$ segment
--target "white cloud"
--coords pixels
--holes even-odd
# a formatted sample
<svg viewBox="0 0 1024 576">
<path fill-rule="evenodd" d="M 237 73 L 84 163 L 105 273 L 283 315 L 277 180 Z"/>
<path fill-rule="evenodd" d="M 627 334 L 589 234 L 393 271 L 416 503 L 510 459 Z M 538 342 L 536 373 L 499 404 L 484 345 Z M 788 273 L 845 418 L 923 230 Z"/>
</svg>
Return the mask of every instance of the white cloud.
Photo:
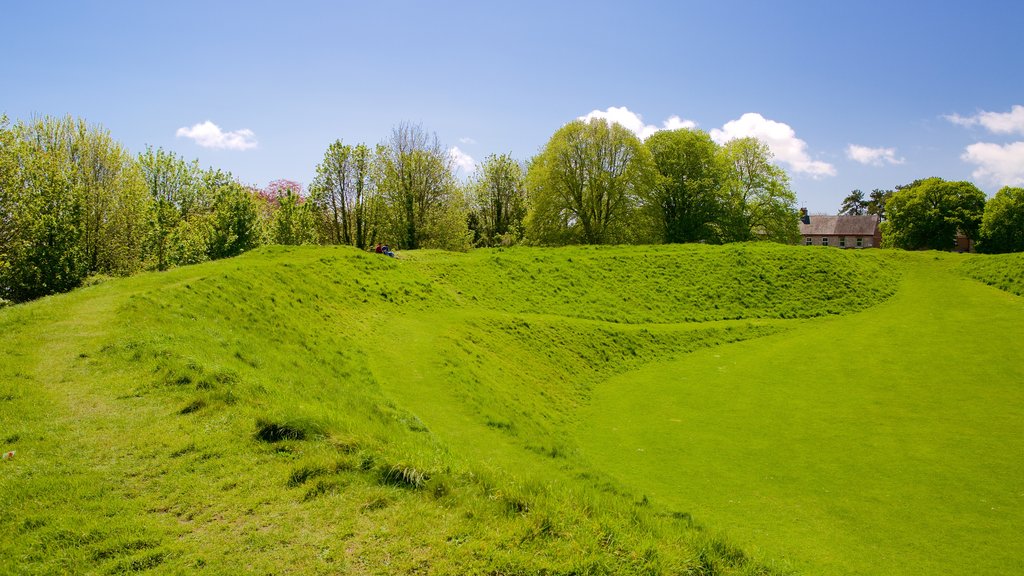
<svg viewBox="0 0 1024 576">
<path fill-rule="evenodd" d="M 886 164 L 897 165 L 905 163 L 905 159 L 896 157 L 896 148 L 874 148 L 852 144 L 847 147 L 847 157 L 862 164 L 868 165 L 881 166 Z"/>
<path fill-rule="evenodd" d="M 640 139 L 644 140 L 659 130 L 673 130 L 683 128 L 694 128 L 698 125 L 692 121 L 683 119 L 675 115 L 663 122 L 662 128 L 644 123 L 640 114 L 635 113 L 624 107 L 609 107 L 606 111 L 594 110 L 578 119 L 588 122 L 597 119 L 619 124 L 636 134 Z"/>
<path fill-rule="evenodd" d="M 476 163 L 474 159 L 469 155 L 460 150 L 458 147 L 453 147 L 449 149 L 448 153 L 453 163 L 457 169 L 461 169 L 466 174 L 473 172 Z"/>
<path fill-rule="evenodd" d="M 689 129 L 693 129 L 697 127 L 696 122 L 689 120 L 685 120 L 676 115 L 673 115 L 663 122 L 663 129 L 668 130 Z"/>
<path fill-rule="evenodd" d="M 466 145 L 473 145 L 478 144 L 476 140 L 470 137 L 461 137 L 463 138 L 459 138 L 459 142 Z"/>
<path fill-rule="evenodd" d="M 980 125 L 994 134 L 1024 134 L 1024 105 L 1013 105 L 1010 112 L 1003 113 L 983 111 L 973 116 L 965 117 L 955 114 L 945 116 L 946 119 L 955 124 L 968 127 Z"/>
<path fill-rule="evenodd" d="M 987 181 L 997 186 L 1017 186 L 1024 185 L 1024 142 L 1016 142 L 1004 145 L 989 143 L 977 143 L 968 145 L 960 159 L 977 166 L 972 175 L 975 179 Z"/>
<path fill-rule="evenodd" d="M 245 150 L 254 148 L 258 145 L 254 134 L 249 128 L 225 133 L 219 126 L 208 120 L 207 121 L 188 127 L 179 128 L 176 133 L 176 137 L 185 137 L 193 140 L 200 146 L 206 148 L 238 150 Z"/>
<path fill-rule="evenodd" d="M 770 148 L 776 159 L 788 165 L 792 171 L 809 175 L 814 178 L 836 175 L 836 170 L 831 164 L 821 161 L 813 160 L 808 156 L 806 142 L 796 137 L 794 130 L 787 124 L 766 119 L 758 113 L 745 113 L 738 119 L 727 122 L 722 129 L 714 129 L 710 131 L 711 138 L 720 144 L 737 138 L 754 137 L 764 141 Z"/>
</svg>

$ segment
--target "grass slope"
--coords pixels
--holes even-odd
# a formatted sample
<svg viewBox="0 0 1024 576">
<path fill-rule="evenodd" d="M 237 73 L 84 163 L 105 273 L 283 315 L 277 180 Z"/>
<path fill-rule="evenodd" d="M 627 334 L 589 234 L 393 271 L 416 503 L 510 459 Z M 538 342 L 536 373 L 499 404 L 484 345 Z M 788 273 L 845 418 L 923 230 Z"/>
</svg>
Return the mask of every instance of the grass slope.
<svg viewBox="0 0 1024 576">
<path fill-rule="evenodd" d="M 993 286 L 1019 296 L 1024 296 L 1024 253 L 1017 253 L 1013 254 L 993 255 L 982 257 L 973 257 L 965 260 L 959 268 L 961 272 L 988 285 Z"/>
<path fill-rule="evenodd" d="M 397 261 L 342 248 L 270 248 L 237 259 L 119 280 L 0 312 L 0 441 L 17 456 L 0 464 L 0 486 L 7 503 L 0 511 L 0 569 L 20 573 L 181 571 L 201 569 L 209 573 L 487 573 L 491 574 L 770 573 L 769 560 L 753 562 L 728 541 L 692 522 L 705 508 L 630 477 L 594 450 L 586 430 L 610 382 L 682 359 L 785 337 L 850 318 L 893 295 L 904 264 L 888 253 L 742 245 L 725 247 L 518 249 L 455 254 L 422 252 Z M 742 524 L 709 512 L 716 528 L 735 533 L 767 560 Z"/>
<path fill-rule="evenodd" d="M 1024 368 L 1024 305 L 1019 298 L 999 293 L 954 274 L 955 257 L 909 256 L 899 293 L 888 302 L 860 314 L 814 323 L 771 337 L 704 352 L 611 379 L 598 388 L 580 438 L 589 457 L 629 485 L 717 525 L 725 526 L 757 558 L 783 559 L 811 574 L 1003 574 L 1024 572 L 1019 552 L 1024 546 L 1019 526 L 1024 514 L 1023 478 Z"/>
</svg>

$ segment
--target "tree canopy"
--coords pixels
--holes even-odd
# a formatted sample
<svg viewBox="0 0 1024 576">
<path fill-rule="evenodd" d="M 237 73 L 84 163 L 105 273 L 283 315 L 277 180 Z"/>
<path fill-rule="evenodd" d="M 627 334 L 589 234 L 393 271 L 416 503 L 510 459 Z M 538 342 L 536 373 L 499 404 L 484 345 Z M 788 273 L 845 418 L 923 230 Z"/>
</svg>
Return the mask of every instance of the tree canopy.
<svg viewBox="0 0 1024 576">
<path fill-rule="evenodd" d="M 650 153 L 633 133 L 620 125 L 599 120 L 587 122 L 577 119 L 559 129 L 530 164 L 527 175 L 527 187 L 530 206 L 526 223 L 528 234 L 533 241 L 542 244 L 598 244 L 621 243 L 649 238 L 649 233 L 636 226 L 637 209 L 642 195 L 655 184 L 656 170 Z"/>
<path fill-rule="evenodd" d="M 926 249 L 949 250 L 954 246 L 958 230 L 971 239 L 977 239 L 985 204 L 985 194 L 968 181 L 948 182 L 938 177 L 916 181 L 895 191 L 886 203 L 887 220 L 883 225 L 883 238 L 886 245 L 913 250 Z"/>
<path fill-rule="evenodd" d="M 796 207 L 796 197 L 790 188 L 788 175 L 771 161 L 773 156 L 766 143 L 753 138 L 740 138 L 726 143 L 723 147 L 723 155 L 728 168 L 728 176 L 725 182 L 724 201 L 724 214 L 720 222 L 720 237 L 724 242 L 762 240 L 793 242 L 799 238 L 798 217 Z"/>
<path fill-rule="evenodd" d="M 1003 187 L 991 198 L 986 203 L 980 231 L 979 251 L 989 253 L 1024 252 L 1024 188 L 1018 187 Z"/>
<path fill-rule="evenodd" d="M 867 213 L 869 206 L 869 201 L 865 199 L 864 194 L 860 189 L 854 190 L 844 198 L 839 211 L 839 215 L 862 215 Z"/>
<path fill-rule="evenodd" d="M 524 235 L 523 222 L 526 212 L 526 202 L 525 179 L 522 166 L 508 154 L 495 155 L 491 154 L 479 165 L 469 185 L 472 208 L 471 218 L 474 223 L 475 243 L 485 246 L 494 246 L 519 242 Z"/>
<path fill-rule="evenodd" d="M 645 203 L 661 240 L 667 243 L 696 242 L 700 241 L 715 242 L 719 240 L 719 230 L 716 224 L 724 214 L 724 195 L 729 169 L 719 147 L 708 134 L 699 130 L 682 129 L 670 131 L 659 131 L 648 138 L 645 143 L 652 156 L 660 177 L 645 198 Z"/>
<path fill-rule="evenodd" d="M 376 149 L 379 165 L 378 185 L 388 207 L 386 234 L 392 244 L 406 249 L 429 248 L 465 249 L 470 239 L 466 217 L 468 210 L 464 197 L 455 182 L 451 158 L 435 134 L 429 134 L 418 124 L 402 123 L 394 128 L 388 141 Z"/>
</svg>

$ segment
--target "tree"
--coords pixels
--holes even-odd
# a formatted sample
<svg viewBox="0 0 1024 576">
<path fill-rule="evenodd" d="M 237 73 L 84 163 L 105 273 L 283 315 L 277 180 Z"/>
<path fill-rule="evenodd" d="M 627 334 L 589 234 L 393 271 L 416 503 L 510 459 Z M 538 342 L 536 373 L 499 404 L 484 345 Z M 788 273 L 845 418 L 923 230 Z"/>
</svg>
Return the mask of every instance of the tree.
<svg viewBox="0 0 1024 576">
<path fill-rule="evenodd" d="M 648 138 L 645 144 L 651 155 L 661 177 L 645 201 L 661 239 L 667 243 L 676 243 L 718 240 L 715 223 L 723 213 L 722 194 L 727 173 L 718 146 L 705 131 L 681 129 L 673 131 L 659 131 Z"/>
<path fill-rule="evenodd" d="M 487 246 L 492 246 L 515 243 L 521 239 L 523 234 L 523 221 L 526 211 L 525 181 L 522 166 L 507 154 L 496 155 L 492 154 L 479 165 L 470 184 L 470 191 L 472 198 L 472 218 L 475 222 L 475 226 L 471 226 L 478 235 L 478 243 Z"/>
<path fill-rule="evenodd" d="M 308 202 L 295 190 L 288 188 L 283 191 L 284 195 L 280 198 L 278 207 L 275 213 L 272 228 L 272 240 L 274 244 L 291 245 L 312 244 L 315 240 L 315 234 Z"/>
<path fill-rule="evenodd" d="M 355 190 L 354 222 L 355 236 L 355 244 L 359 249 L 364 249 L 375 244 L 381 224 L 381 217 L 383 213 L 383 205 L 379 192 L 377 176 L 374 172 L 375 160 L 373 153 L 367 145 L 360 143 L 353 149 L 352 158 L 352 177 Z"/>
<path fill-rule="evenodd" d="M 767 240 L 789 243 L 799 238 L 798 219 L 795 194 L 790 190 L 788 177 L 782 169 L 772 163 L 772 154 L 766 143 L 754 138 L 741 138 L 725 143 L 722 152 L 728 172 L 724 188 L 724 214 L 718 223 L 720 239 L 727 242 L 734 241 Z"/>
<path fill-rule="evenodd" d="M 10 277 L 12 270 L 12 264 L 18 244 L 17 239 L 19 235 L 18 212 L 21 185 L 19 181 L 19 152 L 20 142 L 15 129 L 11 127 L 7 115 L 0 115 L 0 306 L 11 296 Z"/>
<path fill-rule="evenodd" d="M 954 246 L 957 232 L 961 232 L 971 239 L 977 239 L 985 204 L 985 194 L 969 182 L 948 182 L 938 178 L 928 178 L 897 189 L 886 203 L 887 220 L 883 225 L 883 238 L 886 245 L 911 250 L 928 249 L 949 250 Z"/>
<path fill-rule="evenodd" d="M 526 220 L 527 232 L 532 241 L 544 244 L 600 244 L 650 240 L 650 231 L 636 226 L 636 217 L 641 197 L 654 186 L 657 174 L 651 154 L 634 134 L 621 125 L 598 120 L 587 122 L 576 120 L 557 130 L 540 153 L 531 162 L 527 172 L 527 187 L 530 206 Z"/>
<path fill-rule="evenodd" d="M 848 195 L 844 199 L 839 211 L 839 215 L 852 215 L 857 216 L 866 214 L 869 207 L 869 202 L 865 199 L 864 194 L 861 190 L 855 189 Z"/>
<path fill-rule="evenodd" d="M 175 153 L 149 147 L 138 158 L 138 163 L 143 173 L 145 182 L 152 200 L 152 210 L 150 220 L 150 249 L 156 260 L 156 269 L 165 270 L 173 264 L 193 261 L 197 252 L 205 252 L 205 247 L 194 246 L 194 241 L 200 232 L 189 227 L 189 218 L 197 212 L 199 195 L 198 190 L 200 171 L 197 162 L 187 163 Z"/>
<path fill-rule="evenodd" d="M 893 190 L 888 190 L 874 189 L 871 193 L 866 208 L 866 213 L 878 216 L 880 220 L 886 220 L 885 204 L 893 194 Z"/>
<path fill-rule="evenodd" d="M 1007 186 L 1002 188 L 991 198 L 987 201 L 980 229 L 980 237 L 978 248 L 980 252 L 993 253 L 1024 252 L 1024 188 Z"/>
<path fill-rule="evenodd" d="M 210 183 L 212 201 L 209 234 L 206 244 L 208 258 L 212 260 L 235 256 L 264 244 L 264 229 L 258 201 L 254 193 L 224 173 L 210 170 L 204 179 Z"/>
<path fill-rule="evenodd" d="M 353 148 L 337 140 L 328 147 L 323 160 L 317 167 L 317 174 L 310 186 L 311 200 L 321 228 L 321 239 L 327 243 L 354 245 L 365 249 L 377 235 L 379 204 L 376 196 L 377 188 L 372 174 L 373 162 L 372 153 L 366 145 L 360 144 Z"/>
<path fill-rule="evenodd" d="M 387 209 L 388 235 L 396 240 L 392 243 L 407 249 L 426 247 L 463 249 L 468 243 L 469 232 L 466 226 L 465 205 L 457 188 L 452 169 L 452 160 L 437 138 L 436 134 L 429 134 L 419 125 L 403 123 L 395 127 L 387 143 L 377 148 L 377 182 Z"/>
<path fill-rule="evenodd" d="M 142 229 L 138 224 L 145 209 L 145 196 L 139 173 L 127 152 L 100 127 L 88 125 L 84 120 L 44 117 L 10 127 L 5 117 L 0 128 L 4 142 L 0 157 L 0 297 L 16 300 L 25 300 L 74 288 L 89 274 L 102 273 L 124 274 L 136 270 L 141 262 Z"/>
<path fill-rule="evenodd" d="M 321 163 L 317 165 L 315 178 L 310 185 L 311 200 L 325 224 L 322 236 L 329 244 L 353 244 L 352 222 L 355 200 L 355 187 L 352 182 L 352 147 L 343 144 L 341 140 L 337 140 L 329 146 Z"/>
</svg>

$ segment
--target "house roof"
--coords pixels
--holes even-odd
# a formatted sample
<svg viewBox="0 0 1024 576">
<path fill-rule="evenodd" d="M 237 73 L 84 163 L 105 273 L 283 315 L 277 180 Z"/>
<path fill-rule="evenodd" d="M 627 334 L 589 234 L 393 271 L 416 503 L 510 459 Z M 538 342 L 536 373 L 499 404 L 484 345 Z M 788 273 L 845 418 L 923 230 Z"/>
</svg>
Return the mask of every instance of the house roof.
<svg viewBox="0 0 1024 576">
<path fill-rule="evenodd" d="M 877 231 L 879 220 L 876 215 L 864 215 L 856 216 L 842 215 L 838 216 L 832 215 L 809 215 L 809 225 L 800 221 L 800 234 L 805 235 L 835 235 L 858 236 L 873 236 Z"/>
</svg>

